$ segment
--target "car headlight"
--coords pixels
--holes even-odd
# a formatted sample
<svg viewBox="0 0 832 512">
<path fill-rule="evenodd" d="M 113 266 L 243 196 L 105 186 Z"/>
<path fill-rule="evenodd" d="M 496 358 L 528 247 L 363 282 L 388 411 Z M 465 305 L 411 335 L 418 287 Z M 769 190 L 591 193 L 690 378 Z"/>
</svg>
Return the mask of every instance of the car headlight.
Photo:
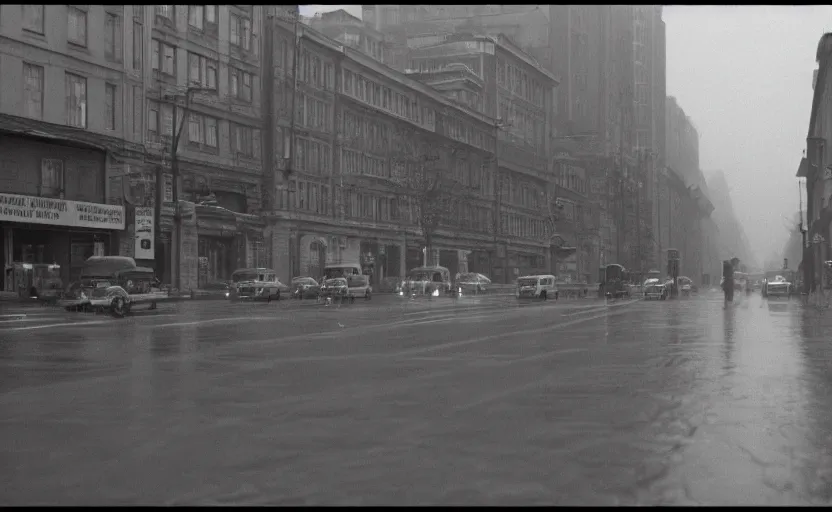
<svg viewBox="0 0 832 512">
<path fill-rule="evenodd" d="M 225 292 L 225 296 L 227 299 L 230 295 L 230 292 L 226 291 L 228 292 Z"/>
</svg>

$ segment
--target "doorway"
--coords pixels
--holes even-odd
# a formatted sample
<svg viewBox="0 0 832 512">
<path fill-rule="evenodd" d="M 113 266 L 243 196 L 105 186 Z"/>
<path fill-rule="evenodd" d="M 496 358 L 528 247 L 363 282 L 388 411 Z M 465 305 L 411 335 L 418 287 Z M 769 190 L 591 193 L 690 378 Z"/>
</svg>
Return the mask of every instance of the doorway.
<svg viewBox="0 0 832 512">
<path fill-rule="evenodd" d="M 326 246 L 318 240 L 311 242 L 309 248 L 309 260 L 307 276 L 316 279 L 323 275 L 323 273 L 326 263 Z"/>
</svg>

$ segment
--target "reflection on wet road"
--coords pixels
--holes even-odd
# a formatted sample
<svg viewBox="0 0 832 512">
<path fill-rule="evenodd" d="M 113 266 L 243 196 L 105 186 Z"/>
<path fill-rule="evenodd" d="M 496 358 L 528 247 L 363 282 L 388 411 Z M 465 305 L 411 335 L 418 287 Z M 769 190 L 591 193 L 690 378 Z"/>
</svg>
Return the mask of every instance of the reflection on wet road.
<svg viewBox="0 0 832 512">
<path fill-rule="evenodd" d="M 42 310 L 0 311 L 0 437 L 2 444 L 1 504 L 498 504 L 630 504 L 777 505 L 828 504 L 832 490 L 832 404 L 829 400 L 832 319 L 792 306 L 769 306 L 756 296 L 725 310 L 718 295 L 685 300 L 605 306 L 592 301 L 519 305 L 506 298 L 424 302 L 389 300 L 326 308 L 293 304 L 235 305 L 212 302 L 182 304 L 122 320 Z"/>
</svg>

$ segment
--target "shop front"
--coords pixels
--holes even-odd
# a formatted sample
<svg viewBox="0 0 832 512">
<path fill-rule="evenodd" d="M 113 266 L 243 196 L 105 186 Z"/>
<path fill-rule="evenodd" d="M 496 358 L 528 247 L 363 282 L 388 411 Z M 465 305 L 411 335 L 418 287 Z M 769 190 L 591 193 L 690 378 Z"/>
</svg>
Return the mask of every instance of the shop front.
<svg viewBox="0 0 832 512">
<path fill-rule="evenodd" d="M 116 253 L 114 233 L 125 229 L 124 206 L 103 204 L 0 193 L 0 230 L 2 234 L 2 290 L 25 295 L 32 291 L 47 288 L 64 288 L 73 281 L 78 279 L 84 263 L 89 256 L 102 256 Z"/>
<path fill-rule="evenodd" d="M 262 236 L 262 225 L 255 216 L 236 213 L 225 210 L 202 205 L 196 205 L 197 263 L 197 287 L 202 288 L 213 283 L 229 281 L 234 271 L 241 268 L 267 266 L 267 257 Z"/>
</svg>

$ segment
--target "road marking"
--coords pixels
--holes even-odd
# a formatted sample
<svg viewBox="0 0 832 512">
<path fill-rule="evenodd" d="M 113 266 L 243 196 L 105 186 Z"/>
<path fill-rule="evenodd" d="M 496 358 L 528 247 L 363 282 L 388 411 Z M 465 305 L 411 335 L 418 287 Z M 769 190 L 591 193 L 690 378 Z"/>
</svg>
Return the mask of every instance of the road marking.
<svg viewBox="0 0 832 512">
<path fill-rule="evenodd" d="M 66 322 L 65 323 L 51 324 L 28 326 L 3 329 L 3 331 L 17 331 L 32 330 L 52 328 L 65 327 L 88 326 L 110 323 L 114 320 L 103 320 L 99 321 Z"/>
<path fill-rule="evenodd" d="M 506 333 L 486 336 L 467 340 L 452 342 L 399 352 L 391 354 L 385 354 L 385 357 L 395 357 L 420 354 L 451 348 L 469 345 L 504 337 Z M 605 312 L 604 314 L 581 318 L 576 319 L 539 328 L 511 332 L 511 336 L 522 335 L 539 334 L 545 332 L 551 331 L 589 321 L 603 318 L 609 316 L 616 316 L 626 313 L 622 312 L 611 313 Z"/>
<path fill-rule="evenodd" d="M 276 320 L 276 316 L 261 317 L 235 316 L 237 317 L 214 318 L 192 321 L 153 325 L 145 326 L 148 328 L 154 329 L 159 328 L 192 326 L 206 324 L 226 322 L 232 323 L 237 322 L 257 321 Z"/>
</svg>

